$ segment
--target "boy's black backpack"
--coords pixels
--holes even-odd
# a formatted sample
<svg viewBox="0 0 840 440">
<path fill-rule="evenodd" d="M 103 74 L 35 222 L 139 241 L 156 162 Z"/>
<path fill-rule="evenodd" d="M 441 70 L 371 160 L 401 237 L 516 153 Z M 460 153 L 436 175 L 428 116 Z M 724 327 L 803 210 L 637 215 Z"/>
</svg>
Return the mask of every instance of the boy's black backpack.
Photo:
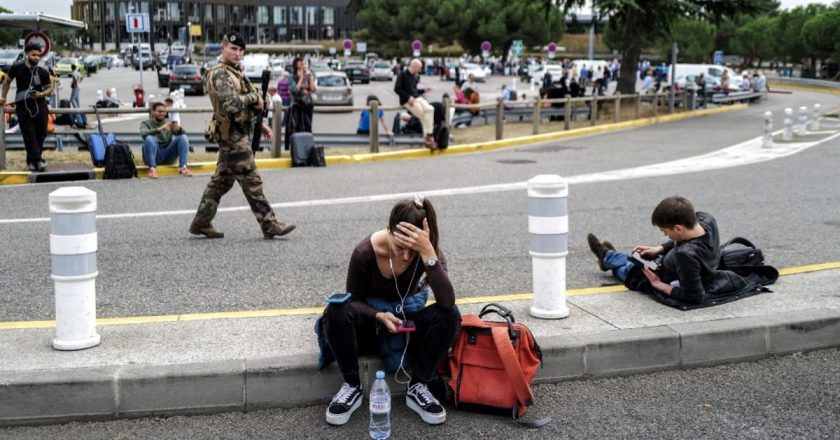
<svg viewBox="0 0 840 440">
<path fill-rule="evenodd" d="M 104 174 L 104 179 L 121 179 L 137 177 L 138 173 L 134 161 L 134 156 L 128 144 L 118 142 L 114 142 L 106 147 L 105 157 Z"/>
<path fill-rule="evenodd" d="M 742 237 L 735 237 L 722 245 L 720 249 L 720 258 L 719 269 L 729 269 L 744 266 L 757 266 L 764 265 L 764 256 L 762 251 L 758 249 L 748 240 Z"/>
</svg>

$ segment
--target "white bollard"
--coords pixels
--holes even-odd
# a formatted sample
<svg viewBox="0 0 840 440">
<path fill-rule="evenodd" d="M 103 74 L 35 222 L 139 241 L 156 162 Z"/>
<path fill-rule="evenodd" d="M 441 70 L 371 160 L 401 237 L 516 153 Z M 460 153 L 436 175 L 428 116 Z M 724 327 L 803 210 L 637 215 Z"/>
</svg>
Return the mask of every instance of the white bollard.
<svg viewBox="0 0 840 440">
<path fill-rule="evenodd" d="M 568 253 L 568 223 L 567 208 L 568 186 L 566 180 L 557 175 L 538 175 L 528 181 L 528 219 L 530 238 L 530 254 L 532 258 L 533 284 L 534 294 L 530 314 L 537 318 L 556 319 L 568 317 L 570 312 L 566 304 L 566 257 Z"/>
<path fill-rule="evenodd" d="M 767 110 L 764 114 L 764 135 L 762 145 L 763 148 L 773 148 L 773 137 L 772 130 L 773 126 L 772 119 L 772 112 Z"/>
<path fill-rule="evenodd" d="M 101 89 L 96 91 L 97 98 L 97 102 L 102 100 L 104 97 L 103 91 Z"/>
<path fill-rule="evenodd" d="M 793 112 L 792 108 L 785 108 L 784 112 L 783 129 L 783 141 L 793 141 Z"/>
<path fill-rule="evenodd" d="M 820 111 L 821 107 L 820 104 L 814 104 L 812 112 L 812 116 L 811 129 L 813 131 L 820 131 Z"/>
<path fill-rule="evenodd" d="M 798 136 L 803 137 L 807 135 L 807 117 L 808 109 L 804 106 L 799 107 L 798 123 L 795 134 Z"/>
<path fill-rule="evenodd" d="M 53 341 L 53 347 L 58 350 L 79 350 L 95 346 L 100 343 L 100 336 L 96 330 L 95 280 L 98 275 L 97 260 L 97 235 L 95 221 L 97 202 L 96 193 L 84 187 L 63 187 L 49 194 L 49 205 L 51 221 L 50 247 L 52 263 L 52 277 L 55 287 L 56 337 Z"/>
</svg>

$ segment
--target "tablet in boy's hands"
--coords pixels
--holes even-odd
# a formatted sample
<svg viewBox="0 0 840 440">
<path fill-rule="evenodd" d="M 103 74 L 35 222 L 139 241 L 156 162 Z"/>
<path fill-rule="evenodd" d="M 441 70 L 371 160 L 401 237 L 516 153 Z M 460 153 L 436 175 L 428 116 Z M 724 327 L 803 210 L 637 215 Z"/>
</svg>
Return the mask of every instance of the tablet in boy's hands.
<svg viewBox="0 0 840 440">
<path fill-rule="evenodd" d="M 646 267 L 651 271 L 655 271 L 658 269 L 659 265 L 655 262 L 651 260 L 644 259 L 639 252 L 632 252 L 631 257 L 632 261 L 637 264 Z"/>
</svg>

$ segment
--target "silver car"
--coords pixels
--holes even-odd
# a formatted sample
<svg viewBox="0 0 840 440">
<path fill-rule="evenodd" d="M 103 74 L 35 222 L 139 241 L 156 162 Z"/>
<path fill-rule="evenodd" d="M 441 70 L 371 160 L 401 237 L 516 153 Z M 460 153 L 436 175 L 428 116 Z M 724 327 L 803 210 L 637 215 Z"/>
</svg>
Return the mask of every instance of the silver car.
<svg viewBox="0 0 840 440">
<path fill-rule="evenodd" d="M 371 74 L 371 80 L 380 80 L 380 79 L 389 81 L 393 79 L 393 67 L 387 62 L 378 61 L 373 64 L 373 68 Z"/>
<path fill-rule="evenodd" d="M 341 72 L 316 72 L 317 90 L 312 95 L 314 105 L 328 105 L 353 106 L 353 96 L 352 87 L 345 73 Z"/>
</svg>

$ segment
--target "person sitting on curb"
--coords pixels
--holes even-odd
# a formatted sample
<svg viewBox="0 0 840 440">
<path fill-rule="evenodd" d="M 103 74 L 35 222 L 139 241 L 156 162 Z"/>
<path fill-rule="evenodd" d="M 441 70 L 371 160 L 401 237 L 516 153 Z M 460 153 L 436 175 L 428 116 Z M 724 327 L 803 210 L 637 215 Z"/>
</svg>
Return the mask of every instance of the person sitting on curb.
<svg viewBox="0 0 840 440">
<path fill-rule="evenodd" d="M 361 113 L 359 123 L 357 129 L 357 134 L 366 135 L 370 134 L 370 127 L 371 121 L 370 114 L 370 110 L 363 110 Z M 378 111 L 378 118 L 383 128 L 382 133 L 391 137 L 394 134 L 388 127 L 387 123 L 384 118 L 384 111 L 380 108 Z M 379 102 L 377 95 L 369 95 L 367 98 L 367 105 L 370 106 L 373 101 Z"/>
<path fill-rule="evenodd" d="M 643 260 L 653 261 L 657 266 L 654 270 L 636 263 L 631 256 L 617 251 L 609 241 L 602 242 L 591 232 L 587 237 L 590 249 L 597 259 L 599 268 L 603 271 L 612 271 L 613 275 L 631 289 L 650 293 L 655 299 L 668 305 L 682 308 L 716 304 L 762 291 L 761 284 L 768 284 L 775 280 L 763 279 L 718 268 L 721 255 L 719 233 L 715 218 L 710 214 L 703 212 L 695 212 L 693 205 L 688 199 L 680 196 L 671 196 L 661 201 L 654 210 L 651 217 L 652 224 L 660 229 L 669 240 L 658 246 L 637 245 L 632 252 L 638 252 Z"/>
<path fill-rule="evenodd" d="M 142 122 L 140 126 L 140 134 L 144 141 L 142 149 L 144 163 L 149 166 L 149 178 L 158 179 L 157 164 L 173 164 L 177 158 L 179 165 L 179 173 L 190 178 L 192 173 L 187 166 L 189 149 L 189 141 L 185 132 L 178 122 L 174 122 L 166 117 L 167 110 L 164 104 L 156 101 L 151 107 L 151 118 Z"/>
<path fill-rule="evenodd" d="M 421 196 L 396 202 L 391 211 L 387 227 L 365 237 L 355 248 L 350 260 L 346 284 L 349 299 L 339 303 L 330 303 L 316 324 L 320 351 L 319 368 L 324 368 L 335 359 L 345 381 L 326 409 L 326 421 L 334 426 L 346 424 L 354 411 L 361 406 L 363 395 L 358 359 L 359 355 L 382 354 L 386 372 L 404 372 L 409 380 L 401 383 L 407 384 L 406 404 L 428 424 L 440 424 L 446 420 L 446 411 L 427 386 L 435 379 L 435 369 L 454 343 L 460 324 L 460 313 L 455 303 L 455 293 L 449 277 L 446 259 L 439 246 L 439 234 L 435 210 L 431 202 Z M 399 327 L 406 321 L 412 321 L 415 328 L 404 336 Z M 435 304 L 426 306 L 429 289 L 433 291 Z M 409 376 L 404 361 L 411 365 Z"/>
</svg>

